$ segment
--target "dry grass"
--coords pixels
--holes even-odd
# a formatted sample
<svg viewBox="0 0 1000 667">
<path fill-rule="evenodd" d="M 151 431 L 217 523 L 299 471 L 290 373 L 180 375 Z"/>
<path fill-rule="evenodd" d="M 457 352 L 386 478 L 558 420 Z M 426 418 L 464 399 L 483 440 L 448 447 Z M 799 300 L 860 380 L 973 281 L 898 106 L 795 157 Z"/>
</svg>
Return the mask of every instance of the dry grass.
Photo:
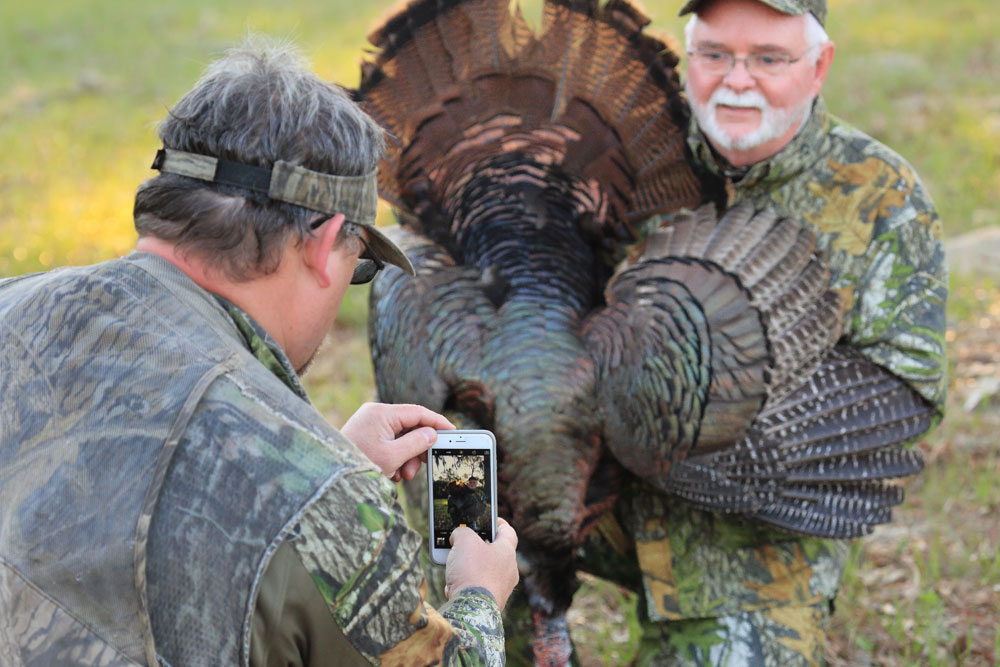
<svg viewBox="0 0 1000 667">
<path fill-rule="evenodd" d="M 852 563 L 842 588 L 841 603 L 833 620 L 829 653 L 830 665 L 916 665 L 933 664 L 994 665 L 1000 656 L 1000 545 L 997 516 L 1000 509 L 1000 453 L 997 446 L 1000 420 L 1000 295 L 988 279 L 962 278 L 952 283 L 952 314 L 948 332 L 951 379 L 946 419 L 938 431 L 919 445 L 925 457 L 925 471 L 906 483 L 907 500 L 895 514 L 895 522 L 854 545 Z"/>
</svg>

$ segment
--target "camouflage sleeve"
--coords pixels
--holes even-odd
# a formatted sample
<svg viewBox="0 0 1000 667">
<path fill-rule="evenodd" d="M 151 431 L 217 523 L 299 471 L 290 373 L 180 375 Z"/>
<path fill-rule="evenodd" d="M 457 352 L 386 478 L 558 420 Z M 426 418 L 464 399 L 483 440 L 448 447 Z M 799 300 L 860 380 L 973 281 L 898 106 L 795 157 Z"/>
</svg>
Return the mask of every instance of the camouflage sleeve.
<svg viewBox="0 0 1000 667">
<path fill-rule="evenodd" d="M 945 332 L 946 326 L 947 273 L 942 238 L 942 224 L 929 197 L 914 170 L 904 160 L 873 140 L 859 155 L 829 160 L 829 171 L 822 175 L 829 181 L 816 186 L 840 196 L 824 197 L 826 206 L 840 209 L 828 217 L 857 221 L 849 228 L 842 229 L 830 249 L 835 252 L 833 285 L 847 295 L 844 332 L 849 343 L 874 362 L 892 371 L 932 404 L 942 415 L 946 386 Z"/>
<path fill-rule="evenodd" d="M 325 600 L 332 615 L 352 644 L 372 663 L 386 665 L 432 664 L 451 665 L 504 664 L 503 622 L 496 601 L 485 589 L 466 589 L 439 612 L 426 602 L 427 589 L 420 563 L 421 541 L 418 534 L 408 528 L 394 485 L 376 471 L 355 471 L 337 480 L 300 519 L 288 539 Z"/>
<path fill-rule="evenodd" d="M 497 633 L 495 613 L 498 608 L 496 601 L 492 594 L 484 588 L 477 587 L 464 589 L 451 600 L 442 606 L 441 613 L 452 625 L 463 627 L 466 632 L 460 633 L 460 650 L 465 656 L 461 664 L 470 664 L 501 665 L 505 663 L 504 640 L 502 624 Z M 474 640 L 474 644 L 462 644 L 470 638 Z"/>
</svg>

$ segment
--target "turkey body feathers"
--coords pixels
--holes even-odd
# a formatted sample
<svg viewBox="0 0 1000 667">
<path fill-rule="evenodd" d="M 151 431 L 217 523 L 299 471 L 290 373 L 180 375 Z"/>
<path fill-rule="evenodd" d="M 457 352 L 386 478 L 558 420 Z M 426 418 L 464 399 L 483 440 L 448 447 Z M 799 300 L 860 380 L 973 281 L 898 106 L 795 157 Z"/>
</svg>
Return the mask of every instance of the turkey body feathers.
<svg viewBox="0 0 1000 667">
<path fill-rule="evenodd" d="M 379 396 L 384 400 L 417 402 L 437 410 L 456 410 L 495 432 L 501 445 L 499 473 L 503 513 L 518 528 L 521 559 L 531 564 L 525 578 L 534 607 L 550 610 L 567 608 L 576 583 L 564 570 L 588 525 L 614 502 L 613 488 L 595 492 L 592 487 L 602 450 L 594 381 L 593 363 L 578 332 L 582 313 L 592 308 L 595 296 L 593 251 L 580 239 L 559 197 L 564 190 L 556 187 L 548 196 L 510 171 L 485 168 L 476 173 L 492 184 L 487 202 L 483 203 L 481 179 L 468 179 L 453 214 L 475 218 L 460 226 L 459 243 L 469 264 L 455 262 L 448 250 L 422 235 L 399 229 L 394 235 L 415 264 L 416 278 L 390 270 L 373 285 L 371 339 Z"/>
</svg>

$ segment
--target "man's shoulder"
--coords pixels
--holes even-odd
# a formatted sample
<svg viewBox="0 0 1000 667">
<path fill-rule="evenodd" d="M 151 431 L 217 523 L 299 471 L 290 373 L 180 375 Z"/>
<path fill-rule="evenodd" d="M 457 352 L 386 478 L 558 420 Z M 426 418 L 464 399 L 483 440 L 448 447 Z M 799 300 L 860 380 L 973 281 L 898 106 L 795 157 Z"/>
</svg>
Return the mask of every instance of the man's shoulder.
<svg viewBox="0 0 1000 667">
<path fill-rule="evenodd" d="M 193 422 L 225 424 L 238 441 L 260 444 L 250 448 L 259 455 L 278 455 L 293 458 L 305 467 L 333 464 L 336 468 L 346 470 L 377 471 L 374 465 L 312 405 L 295 394 L 275 376 L 258 365 L 249 361 L 221 375 L 211 384 L 197 408 Z M 280 447 L 281 452 L 271 451 L 275 446 Z"/>
<path fill-rule="evenodd" d="M 39 304 L 54 300 L 53 294 L 60 292 L 60 299 L 64 298 L 66 291 L 72 291 L 80 286 L 102 281 L 109 265 L 117 260 L 87 266 L 58 267 L 47 271 L 0 278 L 0 307 L 12 308 L 19 305 L 35 310 Z"/>
<path fill-rule="evenodd" d="M 829 147 L 826 153 L 828 158 L 842 164 L 856 164 L 867 163 L 873 165 L 883 165 L 895 171 L 912 175 L 913 181 L 918 178 L 915 170 L 906 158 L 890 147 L 856 127 L 838 117 L 831 115 L 827 135 L 829 139 Z"/>
<path fill-rule="evenodd" d="M 835 225 L 870 225 L 872 234 L 876 237 L 901 225 L 927 228 L 936 236 L 940 236 L 940 223 L 932 198 L 912 165 L 892 148 L 835 116 L 827 115 L 821 136 L 816 142 L 821 147 L 812 166 L 791 182 L 783 196 L 789 199 L 799 214 L 822 229 Z M 869 237 L 869 232 L 860 236 Z"/>
</svg>

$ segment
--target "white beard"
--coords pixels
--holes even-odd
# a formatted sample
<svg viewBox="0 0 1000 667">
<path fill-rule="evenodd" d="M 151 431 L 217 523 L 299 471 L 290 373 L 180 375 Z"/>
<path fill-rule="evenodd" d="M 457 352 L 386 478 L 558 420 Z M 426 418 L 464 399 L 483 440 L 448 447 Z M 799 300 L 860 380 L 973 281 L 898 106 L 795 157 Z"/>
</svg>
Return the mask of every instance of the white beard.
<svg viewBox="0 0 1000 667">
<path fill-rule="evenodd" d="M 804 125 L 814 98 L 807 98 L 797 105 L 787 108 L 773 108 L 759 91 L 747 91 L 739 94 L 725 87 L 716 88 L 706 105 L 695 101 L 690 90 L 686 85 L 688 98 L 700 128 L 713 143 L 725 150 L 748 150 L 782 136 L 795 124 Z M 757 128 L 747 133 L 734 136 L 719 125 L 716 119 L 716 110 L 720 105 L 758 109 L 761 114 L 761 122 Z"/>
</svg>

